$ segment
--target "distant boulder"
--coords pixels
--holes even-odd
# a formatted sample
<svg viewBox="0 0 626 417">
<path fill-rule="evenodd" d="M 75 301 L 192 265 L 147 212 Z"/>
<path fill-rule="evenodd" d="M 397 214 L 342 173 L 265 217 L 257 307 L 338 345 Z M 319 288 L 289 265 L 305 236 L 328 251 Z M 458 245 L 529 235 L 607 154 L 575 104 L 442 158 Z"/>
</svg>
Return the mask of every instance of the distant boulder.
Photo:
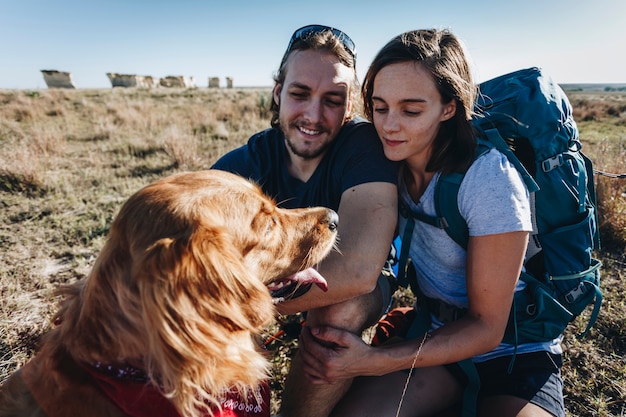
<svg viewBox="0 0 626 417">
<path fill-rule="evenodd" d="M 164 87 L 179 87 L 188 88 L 195 87 L 195 82 L 194 77 L 178 76 L 167 76 L 160 79 L 160 85 Z"/>
<path fill-rule="evenodd" d="M 71 77 L 71 73 L 54 70 L 41 70 L 43 76 L 48 88 L 61 88 L 74 89 L 75 87 Z"/>
<path fill-rule="evenodd" d="M 158 79 L 151 76 L 146 76 L 131 74 L 122 74 L 110 72 L 106 74 L 110 81 L 113 87 L 126 87 L 149 88 L 153 88 L 159 85 Z"/>
<path fill-rule="evenodd" d="M 208 88 L 219 88 L 220 86 L 220 81 L 219 77 L 209 77 L 208 82 Z"/>
</svg>

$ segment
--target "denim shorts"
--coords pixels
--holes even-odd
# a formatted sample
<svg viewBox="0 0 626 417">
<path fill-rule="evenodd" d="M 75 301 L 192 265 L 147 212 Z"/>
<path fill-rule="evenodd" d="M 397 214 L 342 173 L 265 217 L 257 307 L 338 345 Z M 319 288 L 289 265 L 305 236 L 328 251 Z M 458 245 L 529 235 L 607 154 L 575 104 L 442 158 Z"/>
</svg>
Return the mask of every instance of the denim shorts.
<svg viewBox="0 0 626 417">
<path fill-rule="evenodd" d="M 508 356 L 494 359 L 475 364 L 481 381 L 479 396 L 479 404 L 482 398 L 498 395 L 509 395 L 524 399 L 544 409 L 557 417 L 565 417 L 565 411 L 563 395 L 563 383 L 560 372 L 562 361 L 561 355 L 541 351 L 516 355 L 512 372 L 508 372 L 512 357 Z"/>
<path fill-rule="evenodd" d="M 565 417 L 565 411 L 563 395 L 563 383 L 560 371 L 562 364 L 562 357 L 558 354 L 552 354 L 546 351 L 516 354 L 510 374 L 509 370 L 513 356 L 500 357 L 483 362 L 474 363 L 481 383 L 478 401 L 491 396 L 504 395 L 511 395 L 528 401 L 544 409 L 557 417 Z M 403 339 L 409 330 L 415 319 L 415 310 L 409 307 L 393 309 L 383 320 L 379 321 L 372 344 L 377 346 L 389 343 L 396 338 Z M 443 365 L 463 387 L 467 384 L 467 376 L 458 363 Z"/>
</svg>

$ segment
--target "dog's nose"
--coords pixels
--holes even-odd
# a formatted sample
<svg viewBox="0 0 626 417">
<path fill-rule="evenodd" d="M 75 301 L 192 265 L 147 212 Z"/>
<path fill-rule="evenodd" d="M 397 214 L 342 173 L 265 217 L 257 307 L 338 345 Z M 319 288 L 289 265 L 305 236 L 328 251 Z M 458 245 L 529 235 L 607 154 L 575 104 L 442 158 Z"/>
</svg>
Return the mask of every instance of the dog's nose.
<svg viewBox="0 0 626 417">
<path fill-rule="evenodd" d="M 337 229 L 337 225 L 339 220 L 338 215 L 335 211 L 329 209 L 328 218 L 328 222 L 329 228 L 331 231 L 335 231 Z"/>
</svg>

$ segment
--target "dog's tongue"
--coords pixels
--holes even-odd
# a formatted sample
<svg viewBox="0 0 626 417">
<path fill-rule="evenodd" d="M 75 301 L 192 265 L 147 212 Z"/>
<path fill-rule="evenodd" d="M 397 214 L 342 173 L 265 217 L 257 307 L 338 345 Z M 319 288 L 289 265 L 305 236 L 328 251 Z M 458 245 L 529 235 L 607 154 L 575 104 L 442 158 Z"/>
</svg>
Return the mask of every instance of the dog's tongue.
<svg viewBox="0 0 626 417">
<path fill-rule="evenodd" d="M 289 277 L 292 280 L 299 282 L 303 284 L 315 284 L 324 291 L 327 291 L 328 287 L 326 280 L 313 268 L 308 268 L 293 275 Z"/>
</svg>

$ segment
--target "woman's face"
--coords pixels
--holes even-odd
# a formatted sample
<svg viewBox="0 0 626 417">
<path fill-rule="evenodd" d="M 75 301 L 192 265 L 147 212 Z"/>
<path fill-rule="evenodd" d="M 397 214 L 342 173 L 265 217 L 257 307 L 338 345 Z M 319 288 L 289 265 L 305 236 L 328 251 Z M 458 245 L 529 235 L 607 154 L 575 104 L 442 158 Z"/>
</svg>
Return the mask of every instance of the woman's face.
<svg viewBox="0 0 626 417">
<path fill-rule="evenodd" d="M 429 72 L 416 62 L 404 62 L 391 64 L 381 69 L 375 77 L 373 85 L 372 103 L 373 123 L 382 142 L 385 154 L 388 159 L 396 161 L 407 160 L 421 161 L 420 165 L 424 165 L 429 160 L 433 142 L 439 129 L 441 122 L 449 119 L 454 115 L 456 108 L 455 99 L 443 105 L 441 96 L 436 87 L 435 81 Z"/>
</svg>

